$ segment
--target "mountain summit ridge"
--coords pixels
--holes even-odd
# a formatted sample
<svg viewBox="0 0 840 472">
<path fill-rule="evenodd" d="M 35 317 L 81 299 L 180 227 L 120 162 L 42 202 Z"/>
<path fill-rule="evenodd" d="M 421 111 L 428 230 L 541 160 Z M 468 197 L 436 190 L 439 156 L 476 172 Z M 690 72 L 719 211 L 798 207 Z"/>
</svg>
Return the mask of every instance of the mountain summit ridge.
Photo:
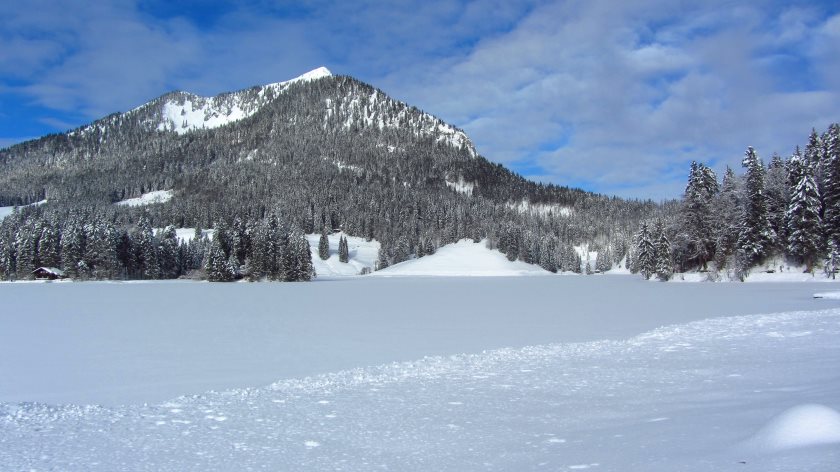
<svg viewBox="0 0 840 472">
<path fill-rule="evenodd" d="M 379 89 L 349 76 L 336 76 L 327 68 L 322 66 L 291 79 L 218 94 L 214 96 L 203 96 L 185 91 L 171 91 L 123 113 L 115 113 L 66 133 L 67 137 L 84 137 L 93 134 L 102 135 L 136 125 L 146 132 L 171 132 L 181 135 L 197 131 L 214 129 L 242 121 L 256 114 L 289 90 L 291 86 L 309 83 L 324 79 L 347 79 L 358 86 L 352 89 L 352 97 L 347 94 L 324 98 L 323 128 L 327 128 L 335 117 L 343 119 L 342 126 L 347 129 L 362 126 L 374 126 L 382 130 L 388 128 L 412 127 L 416 136 L 434 137 L 437 142 L 443 142 L 457 149 L 464 148 L 472 158 L 479 155 L 472 141 L 462 129 L 406 103 L 395 99 Z"/>
</svg>

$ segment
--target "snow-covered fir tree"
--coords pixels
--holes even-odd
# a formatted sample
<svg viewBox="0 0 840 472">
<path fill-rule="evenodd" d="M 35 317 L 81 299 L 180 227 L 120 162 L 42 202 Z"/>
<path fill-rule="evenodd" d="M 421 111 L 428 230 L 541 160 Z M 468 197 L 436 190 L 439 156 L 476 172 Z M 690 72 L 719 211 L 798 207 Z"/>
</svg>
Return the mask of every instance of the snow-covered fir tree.
<svg viewBox="0 0 840 472">
<path fill-rule="evenodd" d="M 646 279 L 650 279 L 651 276 L 656 273 L 657 263 L 656 245 L 647 222 L 643 222 L 637 236 L 636 249 L 636 258 L 637 270 Z"/>
<path fill-rule="evenodd" d="M 821 238 L 820 200 L 817 186 L 814 180 L 810 163 L 796 154 L 790 159 L 791 174 L 798 177 L 798 182 L 794 188 L 786 215 L 788 238 L 787 253 L 795 262 L 806 266 L 806 271 L 812 271 L 815 264 L 820 258 L 821 249 L 820 244 Z"/>
<path fill-rule="evenodd" d="M 349 262 L 349 249 L 347 239 L 342 235 L 339 242 L 339 261 L 343 263 Z"/>
<path fill-rule="evenodd" d="M 768 219 L 767 206 L 764 184 L 765 170 L 761 160 L 753 148 L 749 147 L 746 152 L 742 164 L 745 169 L 744 196 L 745 205 L 743 222 L 737 243 L 737 248 L 739 255 L 739 260 L 742 268 L 748 268 L 764 261 L 771 251 L 774 238 Z"/>
<path fill-rule="evenodd" d="M 778 154 L 774 154 L 768 166 L 765 182 L 765 191 L 767 206 L 768 219 L 771 232 L 774 236 L 772 248 L 773 251 L 781 251 L 785 249 L 787 235 L 786 218 L 786 214 L 790 198 L 791 188 L 788 184 L 788 167 L 785 161 Z"/>
<path fill-rule="evenodd" d="M 325 260 L 329 259 L 330 255 L 329 250 L 329 246 L 328 231 L 326 226 L 323 226 L 319 240 L 318 253 L 320 259 Z"/>
<path fill-rule="evenodd" d="M 714 202 L 713 211 L 710 216 L 714 223 L 715 230 L 715 270 L 720 271 L 726 266 L 736 251 L 736 245 L 740 232 L 743 215 L 743 197 L 741 180 L 728 165 L 722 180 L 720 192 Z"/>
<path fill-rule="evenodd" d="M 205 258 L 205 271 L 208 280 L 213 281 L 224 282 L 233 280 L 235 276 L 234 269 L 229 265 L 229 260 L 225 255 L 219 240 L 215 237 L 208 247 L 207 254 Z"/>
<path fill-rule="evenodd" d="M 673 264 L 671 246 L 670 242 L 666 234 L 664 224 L 660 218 L 656 223 L 653 233 L 653 237 L 655 241 L 655 257 L 656 261 L 655 268 L 655 272 L 658 279 L 662 281 L 669 281 L 673 273 Z"/>
<path fill-rule="evenodd" d="M 612 267 L 612 261 L 613 257 L 609 247 L 605 247 L 598 250 L 595 263 L 595 270 L 602 273 L 609 271 Z"/>
<path fill-rule="evenodd" d="M 702 163 L 692 162 L 688 182 L 683 199 L 681 232 L 678 239 L 681 244 L 681 257 L 683 264 L 687 267 L 706 269 L 708 262 L 714 258 L 716 240 L 714 232 L 714 222 L 711 217 L 715 198 L 719 190 L 716 176 L 712 170 Z"/>
<path fill-rule="evenodd" d="M 822 160 L 824 177 L 822 186 L 824 209 L 822 214 L 824 218 L 824 244 L 831 250 L 840 253 L 840 124 L 835 123 L 831 125 L 822 138 L 823 148 Z M 815 177 L 815 182 L 819 178 Z"/>
</svg>

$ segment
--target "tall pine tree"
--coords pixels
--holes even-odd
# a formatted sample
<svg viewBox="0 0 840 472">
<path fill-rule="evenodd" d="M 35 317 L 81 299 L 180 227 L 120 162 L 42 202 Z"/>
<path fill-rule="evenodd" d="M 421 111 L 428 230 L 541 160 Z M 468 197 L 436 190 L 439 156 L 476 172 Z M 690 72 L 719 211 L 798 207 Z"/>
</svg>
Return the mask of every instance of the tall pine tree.
<svg viewBox="0 0 840 472">
<path fill-rule="evenodd" d="M 799 180 L 793 190 L 790 203 L 786 215 L 788 238 L 787 253 L 793 260 L 806 266 L 806 271 L 811 272 L 815 263 L 819 260 L 820 252 L 819 242 L 821 238 L 821 220 L 819 214 L 820 199 L 817 186 L 812 175 L 811 165 L 795 154 L 790 161 L 791 174 L 798 176 Z"/>
<path fill-rule="evenodd" d="M 637 250 L 636 261 L 638 271 L 643 275 L 645 279 L 649 279 L 656 271 L 656 265 L 657 261 L 656 254 L 656 247 L 650 230 L 648 226 L 647 222 L 643 222 L 640 230 L 637 236 L 637 242 L 636 246 Z"/>
<path fill-rule="evenodd" d="M 712 208 L 716 196 L 719 190 L 716 176 L 710 168 L 701 163 L 692 162 L 688 183 L 685 192 L 682 210 L 682 231 L 680 235 L 684 243 L 683 265 L 690 267 L 697 267 L 705 270 L 709 261 L 713 259 L 715 251 L 715 237 L 713 229 Z"/>
<path fill-rule="evenodd" d="M 769 254 L 774 237 L 768 220 L 767 205 L 764 187 L 765 170 L 762 162 L 753 148 L 749 147 L 741 164 L 746 168 L 745 179 L 745 205 L 744 218 L 737 244 L 739 255 L 739 264 L 741 269 L 745 270 L 763 262 Z"/>
</svg>

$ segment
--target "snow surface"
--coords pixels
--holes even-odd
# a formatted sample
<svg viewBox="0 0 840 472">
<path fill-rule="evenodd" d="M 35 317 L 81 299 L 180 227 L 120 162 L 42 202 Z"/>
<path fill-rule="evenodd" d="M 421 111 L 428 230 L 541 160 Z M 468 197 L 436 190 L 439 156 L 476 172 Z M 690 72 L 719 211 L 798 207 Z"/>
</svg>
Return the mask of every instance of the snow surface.
<svg viewBox="0 0 840 472">
<path fill-rule="evenodd" d="M 832 421 L 830 413 L 840 407 L 840 378 L 829 373 L 840 369 L 840 308 L 816 312 L 796 312 L 711 319 L 656 329 L 629 339 L 550 344 L 426 358 L 275 382 L 267 386 L 176 398 L 160 404 L 113 407 L 87 406 L 52 406 L 38 403 L 0 404 L 0 463 L 9 470 L 332 470 L 467 470 L 726 471 L 735 470 L 836 471 L 840 453 L 835 444 L 819 444 L 835 437 L 831 424 L 817 435 L 799 428 Z M 809 434 L 811 439 L 796 446 L 757 450 L 737 445 L 766 434 L 789 438 L 792 433 Z M 789 405 L 819 404 L 825 407 L 801 407 L 785 412 Z"/>
<path fill-rule="evenodd" d="M 0 207 L 0 220 L 2 220 L 13 213 L 15 206 L 8 206 L 4 207 Z M 36 202 L 29 205 L 22 205 L 25 206 L 38 206 L 47 203 L 47 199 Z"/>
<path fill-rule="evenodd" d="M 826 292 L 816 293 L 814 294 L 814 298 L 823 298 L 827 299 L 840 300 L 840 291 L 836 291 L 834 292 Z"/>
<path fill-rule="evenodd" d="M 115 202 L 116 205 L 130 206 L 135 207 L 167 202 L 172 198 L 174 194 L 173 190 L 159 190 L 142 194 L 140 197 L 131 198 Z"/>
<path fill-rule="evenodd" d="M 819 284 L 654 284 L 637 277 L 603 275 L 596 277 L 472 277 L 449 278 L 375 277 L 335 278 L 321 277 L 307 284 L 281 283 L 132 282 L 0 283 L 0 402 L 96 403 L 109 405 L 163 401 L 180 395 L 215 390 L 265 385 L 278 379 L 302 377 L 394 361 L 408 361 L 430 355 L 441 355 L 560 342 L 580 342 L 607 339 L 624 339 L 663 325 L 688 322 L 714 316 L 835 307 L 836 301 L 812 298 Z"/>
<path fill-rule="evenodd" d="M 323 261 L 319 256 L 319 250 L 320 234 L 311 234 L 306 236 L 309 243 L 314 267 L 318 278 L 357 276 L 365 268 L 373 270 L 377 259 L 380 244 L 377 240 L 368 241 L 360 237 L 349 236 L 343 233 L 335 233 L 328 236 L 330 247 L 330 258 Z M 347 263 L 340 262 L 338 254 L 339 239 L 342 235 L 346 237 L 348 242 L 349 259 Z"/>
<path fill-rule="evenodd" d="M 435 254 L 403 262 L 375 272 L 374 276 L 391 277 L 396 276 L 437 276 L 460 277 L 514 276 L 554 275 L 536 265 L 530 264 L 520 261 L 509 261 L 506 256 L 497 250 L 488 249 L 485 241 L 476 243 L 469 239 L 465 239 L 458 242 L 444 246 L 438 249 Z"/>
<path fill-rule="evenodd" d="M 157 129 L 161 131 L 173 131 L 178 134 L 183 134 L 200 129 L 214 129 L 244 119 L 259 111 L 262 105 L 278 94 L 284 92 L 291 84 L 310 81 L 331 76 L 331 72 L 326 67 L 320 67 L 288 81 L 268 84 L 259 88 L 259 99 L 255 102 L 246 98 L 240 93 L 225 94 L 215 97 L 203 97 L 190 94 L 184 94 L 187 98 L 167 101 L 162 107 L 160 122 Z"/>
<path fill-rule="evenodd" d="M 0 207 L 0 220 L 1 220 L 8 216 L 12 214 L 15 207 L 16 206 L 9 206 L 5 207 Z"/>
<path fill-rule="evenodd" d="M 455 181 L 446 180 L 445 182 L 447 186 L 451 188 L 455 191 L 469 196 L 472 196 L 475 185 L 475 182 L 469 182 L 464 180 L 463 176 L 459 176 L 459 180 Z"/>
</svg>

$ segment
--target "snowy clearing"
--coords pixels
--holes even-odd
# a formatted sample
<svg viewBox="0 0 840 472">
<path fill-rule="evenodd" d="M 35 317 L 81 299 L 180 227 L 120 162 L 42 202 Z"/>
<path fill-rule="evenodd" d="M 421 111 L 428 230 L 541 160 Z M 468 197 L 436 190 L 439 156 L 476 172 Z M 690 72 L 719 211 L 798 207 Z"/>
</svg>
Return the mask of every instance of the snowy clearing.
<svg viewBox="0 0 840 472">
<path fill-rule="evenodd" d="M 475 182 L 469 182 L 464 180 L 463 176 L 459 176 L 458 180 L 456 181 L 445 180 L 445 184 L 456 192 L 470 196 L 472 196 L 473 191 L 475 187 Z"/>
<path fill-rule="evenodd" d="M 372 271 L 377 260 L 380 244 L 377 240 L 368 241 L 364 238 L 346 235 L 342 232 L 328 235 L 330 250 L 330 258 L 323 261 L 319 256 L 319 250 L 320 234 L 314 234 L 306 235 L 312 255 L 313 264 L 318 278 L 343 277 L 359 275 L 363 269 L 367 268 Z M 346 236 L 348 244 L 349 259 L 347 263 L 340 262 L 338 252 L 339 240 L 341 236 Z"/>
<path fill-rule="evenodd" d="M 7 206 L 3 207 L 0 207 L 0 220 L 2 220 L 13 213 L 15 206 Z M 47 203 L 46 199 L 27 205 L 23 206 L 36 206 L 41 205 Z"/>
<path fill-rule="evenodd" d="M 195 238 L 195 228 L 175 228 L 177 240 L 182 243 L 188 243 Z M 215 229 L 202 229 L 202 238 L 206 238 L 212 240 L 215 233 Z M 155 234 L 159 236 L 166 228 L 153 228 Z"/>
<path fill-rule="evenodd" d="M 159 190 L 142 194 L 140 197 L 131 198 L 115 202 L 116 205 L 130 206 L 135 207 L 167 202 L 172 198 L 174 194 L 173 190 Z"/>
<path fill-rule="evenodd" d="M 488 249 L 485 241 L 476 243 L 471 240 L 466 239 L 439 248 L 435 254 L 403 262 L 373 273 L 373 276 L 389 277 L 398 276 L 428 276 L 473 277 L 554 275 L 538 266 L 520 261 L 509 261 L 506 256 L 497 250 Z"/>
<path fill-rule="evenodd" d="M 532 203 L 526 200 L 523 200 L 517 203 L 510 202 L 506 204 L 507 207 L 516 211 L 542 217 L 561 216 L 567 217 L 571 215 L 573 211 L 572 208 L 556 204 Z"/>
<path fill-rule="evenodd" d="M 687 471 L 770 470 L 835 471 L 840 459 L 836 421 L 840 407 L 840 377 L 825 374 L 840 369 L 840 308 L 815 312 L 797 312 L 712 319 L 661 328 L 628 339 L 542 345 L 486 351 L 478 354 L 435 357 L 277 382 L 268 386 L 177 398 L 161 404 L 115 407 L 0 404 L 0 462 L 12 470 L 115 470 L 129 468 L 133 470 L 374 470 L 510 470 Z"/>
</svg>

